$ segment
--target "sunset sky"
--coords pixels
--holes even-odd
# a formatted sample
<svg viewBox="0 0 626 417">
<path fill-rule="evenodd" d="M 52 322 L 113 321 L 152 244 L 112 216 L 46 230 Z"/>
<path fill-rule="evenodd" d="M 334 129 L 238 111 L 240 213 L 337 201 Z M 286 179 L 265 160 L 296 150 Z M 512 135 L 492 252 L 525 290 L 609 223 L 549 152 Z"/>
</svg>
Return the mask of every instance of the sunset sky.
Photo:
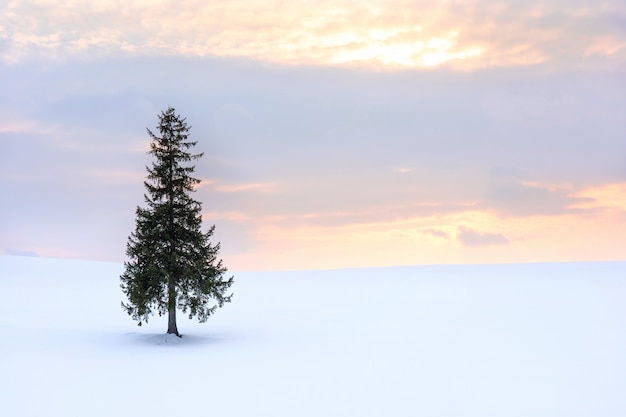
<svg viewBox="0 0 626 417">
<path fill-rule="evenodd" d="M 123 261 L 127 237 L 134 228 L 135 207 L 143 202 L 145 167 L 149 162 L 147 128 L 155 128 L 160 111 L 172 105 L 192 126 L 191 135 L 205 155 L 196 165 L 196 175 L 203 180 L 194 197 L 202 202 L 205 225 L 215 224 L 224 264 L 233 271 L 335 268 L 423 264 L 626 260 L 626 4 L 623 0 L 401 1 L 137 1 L 7 0 L 0 7 L 0 254 Z"/>
</svg>

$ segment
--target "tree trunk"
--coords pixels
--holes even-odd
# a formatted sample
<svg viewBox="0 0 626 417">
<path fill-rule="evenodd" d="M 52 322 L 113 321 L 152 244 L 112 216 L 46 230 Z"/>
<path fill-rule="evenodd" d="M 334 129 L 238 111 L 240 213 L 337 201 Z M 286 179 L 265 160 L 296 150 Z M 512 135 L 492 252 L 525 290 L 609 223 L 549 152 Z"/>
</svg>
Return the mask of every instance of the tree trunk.
<svg viewBox="0 0 626 417">
<path fill-rule="evenodd" d="M 170 278 L 168 285 L 168 327 L 167 334 L 174 334 L 179 337 L 181 337 L 177 330 L 176 317 L 176 292 L 174 279 Z"/>
<path fill-rule="evenodd" d="M 179 333 L 178 332 L 176 322 L 176 308 L 175 307 L 169 309 L 168 320 L 168 328 L 167 333 L 170 334 L 174 334 L 177 336 L 181 337 Z"/>
</svg>

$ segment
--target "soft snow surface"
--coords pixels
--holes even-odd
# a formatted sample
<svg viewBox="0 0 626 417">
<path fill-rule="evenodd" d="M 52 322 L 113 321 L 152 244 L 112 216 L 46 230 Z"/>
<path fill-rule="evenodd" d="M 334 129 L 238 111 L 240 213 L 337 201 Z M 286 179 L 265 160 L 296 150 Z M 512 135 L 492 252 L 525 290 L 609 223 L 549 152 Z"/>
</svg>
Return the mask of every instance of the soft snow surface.
<svg viewBox="0 0 626 417">
<path fill-rule="evenodd" d="M 4 256 L 0 260 L 0 416 L 152 416 L 198 415 L 215 416 L 332 416 L 621 417 L 626 416 L 626 262 L 471 266 L 433 266 L 275 273 L 235 273 L 234 300 L 202 325 L 180 314 L 178 326 L 184 338 L 165 337 L 166 319 L 157 317 L 139 328 L 120 308 L 119 276 L 123 266 L 116 264 Z"/>
</svg>

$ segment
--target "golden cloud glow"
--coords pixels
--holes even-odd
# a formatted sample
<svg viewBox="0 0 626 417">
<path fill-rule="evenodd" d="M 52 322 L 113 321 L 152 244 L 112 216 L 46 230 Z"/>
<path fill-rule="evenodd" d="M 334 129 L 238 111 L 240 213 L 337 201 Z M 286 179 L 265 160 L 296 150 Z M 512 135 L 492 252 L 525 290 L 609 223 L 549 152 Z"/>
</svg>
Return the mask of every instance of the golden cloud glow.
<svg viewBox="0 0 626 417">
<path fill-rule="evenodd" d="M 613 183 L 597 187 L 588 188 L 576 194 L 575 196 L 590 199 L 590 200 L 576 205 L 575 208 L 597 208 L 626 213 L 626 183 Z"/>
<path fill-rule="evenodd" d="M 459 212 L 410 217 L 387 221 L 368 220 L 356 223 L 308 222 L 302 220 L 319 220 L 324 217 L 351 219 L 358 216 L 347 212 L 311 213 L 294 220 L 285 215 L 258 219 L 237 214 L 232 220 L 244 220 L 256 226 L 253 233 L 257 245 L 254 252 L 233 255 L 227 258 L 238 269 L 260 270 L 317 269 L 331 268 L 427 264 L 472 263 L 548 262 L 559 261 L 600 261 L 624 259 L 623 249 L 626 245 L 626 183 L 590 188 L 571 196 L 587 199 L 571 208 L 585 208 L 586 212 L 555 215 L 540 215 L 504 218 L 490 211 L 476 209 L 469 205 Z M 462 237 L 462 233 L 472 233 L 472 244 Z"/>
<path fill-rule="evenodd" d="M 469 212 L 452 215 L 409 219 L 394 222 L 374 223 L 334 227 L 306 226 L 286 227 L 279 223 L 262 225 L 255 234 L 260 245 L 253 253 L 233 255 L 228 261 L 239 269 L 260 270 L 318 269 L 360 266 L 379 266 L 429 264 L 534 262 L 608 260 L 623 259 L 623 249 L 626 245 L 626 226 L 624 222 L 616 223 L 614 218 L 608 217 L 582 218 L 574 215 L 558 216 L 542 216 L 505 221 L 486 212 Z M 503 237 L 501 244 L 466 247 L 457 239 L 461 230 L 474 230 L 488 235 L 492 234 Z"/>
<path fill-rule="evenodd" d="M 289 65 L 318 65 L 361 66 L 388 69 L 406 69 L 442 66 L 458 69 L 468 69 L 497 66 L 525 65 L 556 60 L 581 60 L 591 56 L 625 56 L 626 42 L 614 26 L 602 22 L 614 13 L 625 13 L 626 5 L 617 1 L 606 3 L 604 9 L 584 8 L 572 9 L 556 2 L 552 5 L 527 2 L 522 4 L 479 1 L 432 2 L 423 0 L 403 1 L 305 1 L 291 2 L 246 0 L 201 2 L 168 0 L 120 2 L 100 1 L 95 2 L 44 0 L 26 2 L 14 0 L 6 6 L 0 17 L 0 39 L 9 39 L 12 47 L 2 55 L 5 62 L 17 61 L 31 49 L 76 53 L 159 53 L 198 56 L 221 56 L 242 57 Z"/>
</svg>

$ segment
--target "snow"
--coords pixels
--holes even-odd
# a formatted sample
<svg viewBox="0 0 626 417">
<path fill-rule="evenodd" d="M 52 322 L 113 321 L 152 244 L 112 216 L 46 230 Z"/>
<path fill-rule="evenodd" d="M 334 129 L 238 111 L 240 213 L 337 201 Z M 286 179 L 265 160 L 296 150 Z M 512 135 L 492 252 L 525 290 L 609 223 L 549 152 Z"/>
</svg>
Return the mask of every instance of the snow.
<svg viewBox="0 0 626 417">
<path fill-rule="evenodd" d="M 235 273 L 234 300 L 203 325 L 179 315 L 178 327 L 184 337 L 165 336 L 166 319 L 157 317 L 138 328 L 120 308 L 122 297 L 118 278 L 123 269 L 120 264 L 0 256 L 0 414 L 7 416 L 163 416 L 193 414 L 220 416 L 394 416 L 621 417 L 626 415 L 626 262 L 592 263 L 407 267 L 272 273 Z"/>
</svg>

